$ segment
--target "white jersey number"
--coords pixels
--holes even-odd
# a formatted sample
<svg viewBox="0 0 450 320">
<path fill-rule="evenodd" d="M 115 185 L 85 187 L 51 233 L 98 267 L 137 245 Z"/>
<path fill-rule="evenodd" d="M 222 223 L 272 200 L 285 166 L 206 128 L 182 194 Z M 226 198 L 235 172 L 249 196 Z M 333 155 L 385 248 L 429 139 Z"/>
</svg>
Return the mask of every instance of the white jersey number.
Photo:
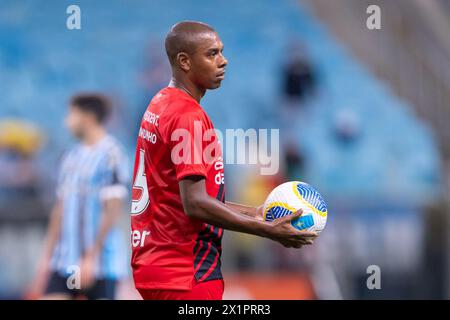
<svg viewBox="0 0 450 320">
<path fill-rule="evenodd" d="M 146 176 L 145 175 L 145 159 L 144 161 L 145 154 L 144 150 L 140 150 L 139 158 L 138 167 L 133 185 L 133 193 L 131 210 L 131 214 L 136 215 L 143 213 L 149 205 L 149 195 Z"/>
</svg>

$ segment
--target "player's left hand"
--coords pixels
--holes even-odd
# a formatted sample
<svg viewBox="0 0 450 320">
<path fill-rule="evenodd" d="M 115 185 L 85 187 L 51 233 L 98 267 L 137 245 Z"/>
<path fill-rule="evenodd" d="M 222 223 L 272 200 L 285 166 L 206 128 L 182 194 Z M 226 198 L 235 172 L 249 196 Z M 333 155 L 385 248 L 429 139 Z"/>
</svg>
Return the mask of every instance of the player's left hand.
<svg viewBox="0 0 450 320">
<path fill-rule="evenodd" d="M 82 290 L 86 290 L 92 286 L 95 280 L 95 263 L 96 257 L 95 259 L 95 254 L 91 252 L 87 252 L 82 258 L 79 265 L 80 266 L 80 270 L 81 282 L 80 280 L 81 288 Z"/>
</svg>

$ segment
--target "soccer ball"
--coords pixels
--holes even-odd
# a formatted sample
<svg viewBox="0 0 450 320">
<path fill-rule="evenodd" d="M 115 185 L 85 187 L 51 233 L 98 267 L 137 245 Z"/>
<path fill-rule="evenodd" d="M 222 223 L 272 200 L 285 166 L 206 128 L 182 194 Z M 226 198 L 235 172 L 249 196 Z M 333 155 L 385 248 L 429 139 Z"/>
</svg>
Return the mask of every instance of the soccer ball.
<svg viewBox="0 0 450 320">
<path fill-rule="evenodd" d="M 321 195 L 311 186 L 303 182 L 295 181 L 291 181 L 282 184 L 273 189 L 265 201 L 263 208 L 263 216 L 265 221 L 271 221 L 294 213 L 300 209 L 303 209 L 302 217 L 292 220 L 291 224 L 297 229 L 320 233 L 325 227 L 327 219 L 327 206 Z"/>
</svg>

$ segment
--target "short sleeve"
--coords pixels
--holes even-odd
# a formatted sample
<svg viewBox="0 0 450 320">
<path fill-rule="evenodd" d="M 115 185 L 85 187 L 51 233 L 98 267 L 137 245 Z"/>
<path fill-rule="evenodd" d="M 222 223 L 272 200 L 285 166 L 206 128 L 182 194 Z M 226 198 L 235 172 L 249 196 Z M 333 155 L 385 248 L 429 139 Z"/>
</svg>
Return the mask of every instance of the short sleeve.
<svg viewBox="0 0 450 320">
<path fill-rule="evenodd" d="M 128 188 L 130 175 L 128 166 L 129 162 L 126 156 L 122 151 L 120 147 L 115 146 L 109 150 L 106 156 L 105 165 L 102 175 L 100 190 L 100 197 L 103 201 L 115 198 L 122 199 L 126 198 L 128 194 Z"/>
<path fill-rule="evenodd" d="M 202 137 L 206 127 L 205 118 L 200 109 L 184 113 L 174 115 L 170 122 L 170 124 L 167 128 L 166 136 L 168 145 L 171 153 L 171 160 L 174 166 L 176 173 L 176 179 L 179 181 L 188 176 L 196 175 L 206 177 L 207 173 L 207 166 L 204 160 L 203 155 L 204 143 Z"/>
</svg>

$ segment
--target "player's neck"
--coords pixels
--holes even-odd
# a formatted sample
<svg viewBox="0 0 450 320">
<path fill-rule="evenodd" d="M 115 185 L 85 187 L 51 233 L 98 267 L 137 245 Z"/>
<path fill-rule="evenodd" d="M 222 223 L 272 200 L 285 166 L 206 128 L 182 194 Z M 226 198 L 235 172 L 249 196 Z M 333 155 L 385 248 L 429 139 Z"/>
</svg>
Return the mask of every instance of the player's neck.
<svg viewBox="0 0 450 320">
<path fill-rule="evenodd" d="M 98 127 L 94 127 L 87 131 L 84 136 L 82 142 L 83 144 L 88 146 L 92 146 L 99 142 L 106 134 L 106 132 L 104 128 L 100 126 Z"/>
<path fill-rule="evenodd" d="M 187 79 L 183 79 L 179 77 L 173 76 L 172 76 L 171 80 L 168 86 L 177 88 L 183 90 L 199 103 L 200 103 L 201 98 L 205 95 L 206 90 L 200 88 Z"/>
</svg>

